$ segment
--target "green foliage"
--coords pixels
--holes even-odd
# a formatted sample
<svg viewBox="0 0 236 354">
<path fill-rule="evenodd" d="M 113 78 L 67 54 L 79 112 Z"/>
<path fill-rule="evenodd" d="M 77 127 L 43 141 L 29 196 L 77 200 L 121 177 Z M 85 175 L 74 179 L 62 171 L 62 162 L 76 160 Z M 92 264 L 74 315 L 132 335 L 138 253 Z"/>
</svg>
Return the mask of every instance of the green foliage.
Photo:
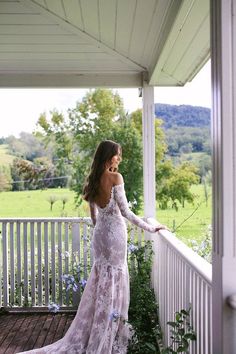
<svg viewBox="0 0 236 354">
<path fill-rule="evenodd" d="M 158 165 L 164 158 L 165 154 L 167 150 L 166 140 L 164 130 L 162 129 L 163 121 L 159 119 L 155 119 L 155 156 L 156 164 Z M 136 128 L 140 135 L 141 137 L 142 135 L 142 111 L 143 110 L 139 109 L 131 113 L 130 117 L 131 121 L 131 124 Z"/>
<path fill-rule="evenodd" d="M 53 161 L 57 171 L 57 175 L 64 176 L 72 173 L 72 169 L 69 162 L 73 159 L 73 135 L 70 131 L 69 121 L 60 113 L 56 110 L 52 110 L 50 119 L 48 120 L 45 113 L 41 114 L 38 120 L 37 125 L 38 129 L 36 133 L 37 138 L 44 142 L 45 146 L 51 152 Z"/>
<path fill-rule="evenodd" d="M 166 134 L 168 147 L 168 154 L 171 156 L 181 155 L 181 153 L 202 152 L 206 152 L 204 153 L 210 154 L 210 127 L 200 127 L 202 128 L 194 127 L 188 127 L 176 126 L 166 130 Z"/>
<path fill-rule="evenodd" d="M 114 93 L 110 90 L 99 89 L 88 92 L 81 103 L 78 103 L 75 109 L 70 111 L 70 125 L 78 149 L 78 153 L 74 162 L 75 174 L 74 179 L 76 182 L 73 188 L 76 191 L 78 204 L 81 200 L 81 195 L 84 182 L 89 170 L 96 147 L 103 140 L 109 139 L 120 143 L 122 147 L 123 161 L 120 166 L 119 170 L 125 176 L 126 190 L 128 200 L 132 202 L 136 201 L 135 208 L 135 212 L 139 209 L 141 204 L 142 188 L 142 141 L 140 136 L 125 115 L 124 111 L 123 104 L 118 94 Z"/>
<path fill-rule="evenodd" d="M 165 131 L 168 148 L 168 154 L 171 156 L 180 156 L 184 153 L 199 152 L 204 152 L 208 155 L 211 155 L 210 129 L 210 109 L 206 108 L 186 105 L 179 105 L 181 106 L 162 104 L 155 104 L 155 115 L 163 120 L 163 123 Z"/>
<path fill-rule="evenodd" d="M 130 297 L 129 318 L 129 322 L 132 326 L 135 332 L 129 345 L 128 353 L 133 354 L 150 354 L 159 353 L 156 337 L 156 328 L 158 324 L 157 311 L 157 305 L 153 289 L 151 287 L 151 280 L 150 278 L 153 252 L 152 249 L 151 241 L 146 241 L 142 246 L 138 246 L 138 244 L 131 244 L 127 247 L 130 253 L 129 265 L 130 271 Z"/>
<path fill-rule="evenodd" d="M 168 321 L 167 324 L 171 327 L 170 334 L 170 340 L 171 344 L 168 347 L 159 349 L 161 354 L 166 354 L 189 353 L 189 346 L 191 341 L 195 341 L 197 338 L 196 334 L 190 322 L 190 316 L 191 306 L 188 310 L 182 309 L 175 313 L 175 317 L 174 321 Z M 158 337 L 162 342 L 162 334 L 159 326 L 158 329 Z"/>
<path fill-rule="evenodd" d="M 161 354 L 167 354 L 171 353 L 175 354 L 180 353 L 188 353 L 188 352 L 190 341 L 195 341 L 197 337 L 195 332 L 193 329 L 192 325 L 190 323 L 190 316 L 191 306 L 188 310 L 182 309 L 178 312 L 175 313 L 175 319 L 176 320 L 167 322 L 167 323 L 171 328 L 171 344 L 166 348 L 162 350 L 161 349 Z"/>
<path fill-rule="evenodd" d="M 169 200 L 171 203 L 171 207 L 178 210 L 180 204 L 184 208 L 186 201 L 190 203 L 194 203 L 194 195 L 190 189 L 193 184 L 198 184 L 199 180 L 197 174 L 197 170 L 195 166 L 188 163 L 184 163 L 178 167 L 174 167 L 171 161 L 167 160 L 159 165 L 157 169 L 156 175 L 157 183 L 157 198 L 159 205 L 161 209 L 167 209 Z"/>
<path fill-rule="evenodd" d="M 178 105 L 161 104 L 157 103 L 159 104 L 155 104 L 155 115 L 163 120 L 165 128 L 170 128 L 178 126 L 185 127 L 183 126 L 192 127 L 209 127 L 211 118 L 210 115 L 210 108 L 192 106 L 188 105 L 182 105 L 176 106 Z"/>
<path fill-rule="evenodd" d="M 24 132 L 21 132 L 19 138 L 17 138 L 13 136 L 9 136 L 6 140 L 10 152 L 16 157 L 31 161 L 33 161 L 35 158 L 44 156 L 49 153 L 44 149 L 44 147 L 42 141 L 41 141 L 32 134 Z"/>
</svg>

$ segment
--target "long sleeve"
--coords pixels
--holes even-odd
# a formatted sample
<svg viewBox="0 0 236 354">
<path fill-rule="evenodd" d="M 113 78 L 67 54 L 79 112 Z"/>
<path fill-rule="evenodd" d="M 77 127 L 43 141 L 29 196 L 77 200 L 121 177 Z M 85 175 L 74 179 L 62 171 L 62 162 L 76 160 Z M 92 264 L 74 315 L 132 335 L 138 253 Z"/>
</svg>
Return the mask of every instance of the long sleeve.
<svg viewBox="0 0 236 354">
<path fill-rule="evenodd" d="M 90 209 L 90 213 L 93 225 L 95 226 L 96 225 L 97 213 L 97 209 L 95 203 L 91 203 L 90 201 L 89 205 Z"/>
<path fill-rule="evenodd" d="M 124 188 L 124 184 L 118 184 L 120 185 L 116 185 L 113 187 L 114 191 L 114 198 L 118 206 L 123 217 L 127 219 L 132 223 L 145 230 L 152 233 L 156 230 L 155 226 L 153 226 L 147 223 L 133 213 L 129 208 Z"/>
</svg>

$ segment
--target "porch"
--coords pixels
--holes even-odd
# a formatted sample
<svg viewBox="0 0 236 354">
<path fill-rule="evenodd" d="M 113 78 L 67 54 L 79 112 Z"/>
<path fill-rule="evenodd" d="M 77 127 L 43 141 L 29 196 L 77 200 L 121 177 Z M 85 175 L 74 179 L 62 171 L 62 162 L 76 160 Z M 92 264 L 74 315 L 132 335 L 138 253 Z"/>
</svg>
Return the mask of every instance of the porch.
<svg viewBox="0 0 236 354">
<path fill-rule="evenodd" d="M 213 249 L 212 308 L 211 304 L 211 280 L 209 267 L 194 256 L 189 258 L 187 250 L 172 243 L 174 237 L 165 232 L 160 233 L 160 245 L 154 244 L 156 255 L 153 279 L 159 299 L 163 331 L 167 333 L 165 320 L 170 318 L 168 314 L 185 305 L 184 301 L 191 300 L 193 311 L 193 325 L 197 329 L 198 341 L 190 353 L 207 354 L 230 354 L 235 353 L 236 344 L 235 329 L 236 324 L 235 309 L 236 282 L 235 278 L 236 258 L 235 225 L 236 205 L 235 201 L 236 179 L 235 159 L 236 155 L 235 132 L 235 57 L 236 51 L 235 18 L 236 1 L 213 0 L 177 1 L 132 1 L 128 2 L 120 1 L 90 1 L 14 0 L 1 2 L 1 52 L 0 87 L 143 87 L 144 199 L 144 213 L 146 218 L 155 216 L 154 101 L 153 86 L 172 86 L 183 85 L 194 77 L 211 55 L 212 61 L 212 99 L 213 197 Z M 18 281 L 19 291 L 23 292 L 26 300 L 35 301 L 35 305 L 46 305 L 53 296 L 55 285 L 50 288 L 48 262 L 47 256 L 48 252 L 47 243 L 42 248 L 46 250 L 44 259 L 40 252 L 42 239 L 38 236 L 38 251 L 34 271 L 39 271 L 37 280 L 37 290 L 34 295 L 34 279 L 26 263 L 22 266 L 22 255 L 34 262 L 33 249 L 28 255 L 28 249 L 21 245 L 17 258 L 13 246 L 8 250 L 9 244 L 14 244 L 13 220 L 9 220 L 4 223 L 2 238 L 2 275 L 4 283 L 1 289 L 0 299 L 3 306 L 15 301 L 15 290 L 16 276 L 14 258 L 18 259 L 17 268 L 21 264 L 21 272 Z M 28 220 L 23 233 L 25 240 L 28 239 Z M 165 257 L 159 253 L 161 249 L 167 252 Z M 59 257 L 59 271 L 62 276 L 61 262 Z M 61 279 L 57 278 L 59 288 L 62 288 Z M 39 227 L 37 235 L 41 235 L 42 226 Z M 43 277 L 42 264 L 47 275 Z M 43 236 L 47 240 L 47 230 Z M 54 272 L 53 262 L 50 271 Z M 58 300 L 63 302 L 63 295 Z M 21 286 L 22 278 L 25 283 Z M 41 286 L 46 280 L 45 287 Z"/>
<path fill-rule="evenodd" d="M 75 312 L 78 305 L 83 288 L 82 284 L 87 278 L 93 262 L 91 247 L 92 226 L 90 218 L 39 218 L 29 219 L 25 218 L 13 219 L 0 219 L 1 240 L 0 249 L 1 261 L 3 265 L 1 277 L 0 300 L 0 307 L 10 312 L 0 317 L 0 328 L 3 333 L 1 350 L 5 350 L 9 354 L 14 352 L 14 345 L 25 346 L 37 346 L 57 340 L 65 331 L 73 317 L 72 313 L 68 320 L 67 315 L 53 317 L 49 308 L 53 309 L 54 304 L 60 308 L 60 314 L 66 311 Z M 163 338 L 164 343 L 170 343 L 170 330 L 167 325 L 167 321 L 174 320 L 174 312 L 183 309 L 188 309 L 191 305 L 191 322 L 197 334 L 197 341 L 191 343 L 191 353 L 197 353 L 212 354 L 212 323 L 211 319 L 212 305 L 211 265 L 191 250 L 167 230 L 153 235 L 147 234 L 133 225 L 128 223 L 129 239 L 130 244 L 142 245 L 145 239 L 152 239 L 154 254 L 153 259 L 152 282 L 159 306 L 159 319 L 162 326 Z M 24 331 L 24 326 L 27 322 L 33 337 L 29 340 L 27 331 L 18 344 L 18 334 L 14 330 Z M 63 281 L 66 275 L 74 276 L 74 280 L 69 282 Z M 42 329 L 34 325 L 37 318 L 41 321 Z M 3 319 L 10 323 L 6 327 L 11 329 L 8 336 Z M 50 328 L 53 333 L 45 335 L 45 328 Z M 35 317 L 26 315 L 31 312 L 35 312 Z M 149 219 L 149 223 L 156 223 L 155 219 Z M 75 283 L 77 289 L 72 291 Z M 42 310 L 45 314 L 38 314 Z M 132 273 L 132 263 L 130 267 Z"/>
<path fill-rule="evenodd" d="M 75 316 L 75 312 L 68 312 L 53 314 L 46 312 L 45 313 L 39 312 L 30 313 L 30 312 L 21 313 L 13 312 L 0 314 L 0 354 L 11 354 L 23 351 L 39 348 L 43 346 L 48 345 L 58 340 L 64 336 Z"/>
</svg>

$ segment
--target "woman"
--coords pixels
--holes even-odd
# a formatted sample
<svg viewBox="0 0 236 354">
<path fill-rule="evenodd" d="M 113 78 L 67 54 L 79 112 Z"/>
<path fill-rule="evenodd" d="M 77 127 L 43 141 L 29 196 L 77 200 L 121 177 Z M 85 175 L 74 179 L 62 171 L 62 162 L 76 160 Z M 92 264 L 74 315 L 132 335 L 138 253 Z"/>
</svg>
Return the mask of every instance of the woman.
<svg viewBox="0 0 236 354">
<path fill-rule="evenodd" d="M 95 153 L 90 173 L 84 188 L 84 199 L 89 203 L 92 221 L 94 226 L 93 242 L 94 262 L 90 276 L 82 296 L 76 316 L 65 336 L 55 343 L 43 348 L 31 351 L 26 353 L 60 353 L 93 354 L 126 354 L 128 341 L 131 335 L 131 330 L 128 324 L 129 288 L 129 279 L 127 263 L 127 233 L 126 226 L 123 216 L 136 225 L 149 232 L 156 232 L 166 227 L 161 225 L 157 227 L 149 225 L 129 210 L 125 194 L 123 178 L 117 171 L 122 158 L 120 145 L 112 141 L 108 140 L 100 143 Z"/>
</svg>

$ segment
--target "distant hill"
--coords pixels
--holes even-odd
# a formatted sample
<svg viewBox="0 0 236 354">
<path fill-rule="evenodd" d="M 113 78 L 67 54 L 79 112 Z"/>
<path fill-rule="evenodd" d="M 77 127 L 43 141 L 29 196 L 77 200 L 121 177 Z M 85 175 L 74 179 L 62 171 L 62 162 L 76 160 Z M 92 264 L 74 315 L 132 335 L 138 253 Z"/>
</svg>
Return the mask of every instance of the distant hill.
<svg viewBox="0 0 236 354">
<path fill-rule="evenodd" d="M 210 110 L 209 108 L 187 105 L 174 105 L 155 103 L 155 113 L 156 117 L 163 119 L 165 129 L 169 129 L 177 126 L 182 127 L 194 127 L 198 128 L 203 127 L 210 127 Z"/>
</svg>

